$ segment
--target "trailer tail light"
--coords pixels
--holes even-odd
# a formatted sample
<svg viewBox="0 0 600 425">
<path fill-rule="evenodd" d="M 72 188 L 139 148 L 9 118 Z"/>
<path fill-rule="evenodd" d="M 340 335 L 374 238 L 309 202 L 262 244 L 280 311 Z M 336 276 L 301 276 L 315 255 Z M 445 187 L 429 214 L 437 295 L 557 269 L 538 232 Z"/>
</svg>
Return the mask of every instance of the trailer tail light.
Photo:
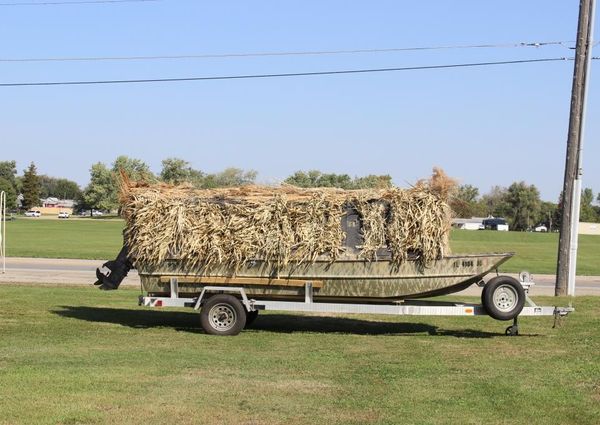
<svg viewBox="0 0 600 425">
<path fill-rule="evenodd" d="M 161 300 L 156 300 L 155 304 L 153 305 L 156 307 L 162 307 L 163 305 L 163 301 Z"/>
</svg>

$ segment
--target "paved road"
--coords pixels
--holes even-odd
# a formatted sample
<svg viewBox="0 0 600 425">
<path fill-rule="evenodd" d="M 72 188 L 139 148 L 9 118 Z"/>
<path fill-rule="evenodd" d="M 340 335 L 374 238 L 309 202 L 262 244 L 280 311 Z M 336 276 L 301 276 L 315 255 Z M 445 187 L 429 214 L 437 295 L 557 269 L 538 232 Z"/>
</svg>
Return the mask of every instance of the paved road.
<svg viewBox="0 0 600 425">
<path fill-rule="evenodd" d="M 95 280 L 95 269 L 102 264 L 104 260 L 49 259 L 41 258 L 13 258 L 6 258 L 6 273 L 0 275 L 0 283 L 43 284 L 58 285 L 91 285 Z M 576 295 L 600 295 L 600 276 L 582 276 L 577 278 Z M 534 275 L 535 286 L 531 290 L 531 295 L 554 295 L 555 275 Z M 139 279 L 136 271 L 132 270 L 122 285 L 136 287 L 140 285 Z M 461 293 L 465 295 L 479 295 L 481 290 L 474 285 Z"/>
<path fill-rule="evenodd" d="M 96 268 L 102 265 L 106 260 L 85 260 L 65 259 L 23 258 L 11 257 L 6 259 L 6 272 L 0 275 L 0 283 L 48 284 L 75 285 L 90 285 L 94 283 L 96 279 L 95 272 Z M 128 286 L 139 286 L 139 279 L 136 271 L 132 270 L 122 284 Z"/>
</svg>

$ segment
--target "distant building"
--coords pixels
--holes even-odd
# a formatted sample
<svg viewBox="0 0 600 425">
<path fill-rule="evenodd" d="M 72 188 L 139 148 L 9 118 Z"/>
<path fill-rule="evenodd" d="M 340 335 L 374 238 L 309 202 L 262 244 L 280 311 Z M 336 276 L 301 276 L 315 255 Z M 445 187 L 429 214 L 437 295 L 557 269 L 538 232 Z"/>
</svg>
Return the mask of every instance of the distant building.
<svg viewBox="0 0 600 425">
<path fill-rule="evenodd" d="M 72 209 L 75 205 L 75 201 L 74 200 L 70 200 L 60 199 L 53 197 L 48 197 L 48 198 L 40 200 L 43 208 L 68 208 Z"/>
<path fill-rule="evenodd" d="M 473 217 L 469 219 L 461 218 L 456 218 L 452 220 L 452 227 L 459 229 L 468 230 L 482 230 L 489 229 L 487 230 L 508 231 L 509 227 L 507 222 L 504 218 L 490 216 L 486 218 L 478 217 Z"/>
<path fill-rule="evenodd" d="M 483 220 L 483 225 L 486 230 L 507 231 L 509 230 L 509 226 L 507 221 L 503 218 L 499 217 L 490 217 Z"/>
<path fill-rule="evenodd" d="M 600 235 L 600 223 L 582 222 L 580 222 L 579 225 L 578 229 L 578 233 L 584 235 Z"/>
<path fill-rule="evenodd" d="M 468 230 L 480 230 L 484 229 L 483 221 L 486 218 L 477 217 L 467 218 L 456 218 L 452 220 L 452 227 L 459 229 Z"/>
<path fill-rule="evenodd" d="M 40 199 L 42 207 L 35 209 L 40 211 L 44 216 L 44 214 L 51 215 L 56 214 L 56 215 L 60 212 L 67 212 L 72 215 L 75 205 L 75 201 L 66 199 L 59 199 L 55 197 L 49 197 L 44 199 Z"/>
</svg>

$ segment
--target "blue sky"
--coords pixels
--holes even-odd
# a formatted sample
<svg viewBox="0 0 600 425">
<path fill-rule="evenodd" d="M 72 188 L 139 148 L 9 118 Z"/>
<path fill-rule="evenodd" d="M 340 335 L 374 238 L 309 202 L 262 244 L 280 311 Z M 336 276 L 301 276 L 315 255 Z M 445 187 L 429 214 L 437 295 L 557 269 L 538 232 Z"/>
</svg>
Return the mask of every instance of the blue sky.
<svg viewBox="0 0 600 425">
<path fill-rule="evenodd" d="M 41 173 L 69 178 L 87 184 L 90 164 L 100 161 L 109 163 L 121 153 L 144 160 L 158 173 L 161 159 L 175 156 L 188 160 L 194 167 L 211 173 L 229 166 L 258 170 L 261 182 L 276 182 L 299 169 L 312 169 L 356 175 L 390 173 L 399 186 L 428 175 L 433 166 L 440 166 L 463 183 L 474 184 L 484 194 L 493 185 L 523 180 L 538 186 L 544 199 L 556 200 L 562 186 L 573 62 L 555 62 L 478 68 L 278 79 L 118 85 L 0 88 L 0 117 L 1 159 L 16 159 L 20 171 L 33 160 Z M 0 58 L 162 55 L 407 47 L 440 45 L 575 40 L 579 1 L 410 1 L 224 1 L 164 0 L 155 2 L 87 5 L 0 7 Z M 181 77 L 390 67 L 570 56 L 574 51 L 558 46 L 535 49 L 502 48 L 320 56 L 303 56 L 111 62 L 0 63 L 0 82 Z M 600 106 L 597 61 L 592 67 L 584 157 L 584 185 L 600 192 L 600 124 L 597 118 Z"/>
</svg>

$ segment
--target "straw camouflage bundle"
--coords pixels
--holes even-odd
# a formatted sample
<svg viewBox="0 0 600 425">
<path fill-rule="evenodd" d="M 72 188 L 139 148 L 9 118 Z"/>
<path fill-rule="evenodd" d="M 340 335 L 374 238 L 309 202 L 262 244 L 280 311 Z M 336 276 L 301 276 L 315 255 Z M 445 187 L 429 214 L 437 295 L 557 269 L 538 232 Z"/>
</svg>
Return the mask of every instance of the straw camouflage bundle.
<svg viewBox="0 0 600 425">
<path fill-rule="evenodd" d="M 199 190 L 186 186 L 174 186 L 130 182 L 124 177 L 121 190 L 121 212 L 126 221 L 125 239 L 134 262 L 155 265 L 169 259 L 177 259 L 187 267 L 209 269 L 216 266 L 226 269 L 233 275 L 247 262 L 258 259 L 265 261 L 275 270 L 290 264 L 306 264 L 325 258 L 335 262 L 345 251 L 345 234 L 341 225 L 344 214 L 349 210 L 356 210 L 360 217 L 363 242 L 358 255 L 366 261 L 377 261 L 377 250 L 388 247 L 394 264 L 407 260 L 409 253 L 424 264 L 440 257 L 447 249 L 447 236 L 450 226 L 450 209 L 446 201 L 450 184 L 439 184 L 447 177 L 439 172 L 432 180 L 418 182 L 414 188 L 377 190 L 304 189 L 288 186 L 275 187 L 245 186 L 234 188 Z"/>
</svg>

